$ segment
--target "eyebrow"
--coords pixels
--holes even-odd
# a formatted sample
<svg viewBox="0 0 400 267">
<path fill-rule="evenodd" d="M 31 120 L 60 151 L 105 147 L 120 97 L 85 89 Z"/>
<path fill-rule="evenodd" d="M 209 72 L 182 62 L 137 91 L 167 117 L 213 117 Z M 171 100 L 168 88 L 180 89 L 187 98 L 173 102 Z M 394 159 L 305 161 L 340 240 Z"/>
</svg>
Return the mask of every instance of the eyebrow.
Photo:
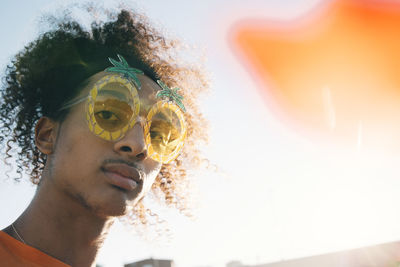
<svg viewBox="0 0 400 267">
<path fill-rule="evenodd" d="M 127 95 L 120 92 L 118 92 L 114 90 L 110 90 L 102 89 L 101 92 L 104 92 L 109 94 L 110 95 L 114 96 L 118 98 L 125 99 L 129 97 L 125 96 Z"/>
</svg>

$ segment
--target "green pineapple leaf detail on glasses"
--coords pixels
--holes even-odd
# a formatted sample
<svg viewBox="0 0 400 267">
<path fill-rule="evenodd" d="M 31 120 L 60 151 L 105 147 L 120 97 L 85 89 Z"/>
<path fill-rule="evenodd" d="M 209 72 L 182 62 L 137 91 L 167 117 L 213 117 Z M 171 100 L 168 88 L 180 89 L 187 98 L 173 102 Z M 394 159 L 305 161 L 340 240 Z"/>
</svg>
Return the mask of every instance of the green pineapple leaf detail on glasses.
<svg viewBox="0 0 400 267">
<path fill-rule="evenodd" d="M 137 74 L 145 74 L 141 70 L 134 68 L 130 67 L 126 60 L 120 55 L 117 55 L 120 61 L 119 62 L 111 58 L 108 58 L 111 63 L 113 66 L 106 69 L 105 71 L 123 74 L 124 77 L 132 81 L 136 87 L 140 90 L 141 88 L 141 83 L 139 79 L 137 78 Z"/>
<path fill-rule="evenodd" d="M 160 80 L 157 80 L 157 83 L 161 86 L 162 90 L 158 92 L 157 91 L 156 98 L 166 98 L 170 101 L 175 103 L 176 105 L 180 107 L 180 109 L 184 112 L 186 112 L 186 110 L 182 102 L 183 98 L 183 96 L 179 95 L 177 91 L 181 89 L 179 88 L 174 88 L 172 89 L 170 88 Z"/>
</svg>

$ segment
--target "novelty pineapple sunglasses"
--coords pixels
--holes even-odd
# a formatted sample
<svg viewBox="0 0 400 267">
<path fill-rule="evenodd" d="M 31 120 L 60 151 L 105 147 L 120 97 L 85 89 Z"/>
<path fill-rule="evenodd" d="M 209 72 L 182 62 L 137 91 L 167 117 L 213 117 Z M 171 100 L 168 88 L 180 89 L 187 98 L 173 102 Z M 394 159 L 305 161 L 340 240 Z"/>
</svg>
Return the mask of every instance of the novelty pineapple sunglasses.
<svg viewBox="0 0 400 267">
<path fill-rule="evenodd" d="M 86 118 L 88 126 L 91 132 L 102 139 L 109 141 L 117 141 L 123 138 L 128 131 L 138 122 L 142 123 L 147 151 L 149 157 L 161 163 L 169 163 L 177 157 L 184 144 L 187 129 L 184 117 L 185 108 L 182 103 L 183 97 L 177 93 L 179 88 L 170 89 L 161 81 L 157 81 L 161 88 L 156 95 L 160 100 L 150 107 L 144 122 L 139 116 L 141 102 L 139 98 L 137 90 L 141 90 L 141 84 L 136 74 L 143 74 L 143 72 L 137 69 L 131 68 L 123 57 L 118 54 L 119 61 L 109 58 L 114 67 L 108 68 L 104 71 L 112 73 L 105 76 L 96 82 L 89 92 L 87 96 L 66 104 L 61 109 L 65 109 L 86 100 Z"/>
</svg>

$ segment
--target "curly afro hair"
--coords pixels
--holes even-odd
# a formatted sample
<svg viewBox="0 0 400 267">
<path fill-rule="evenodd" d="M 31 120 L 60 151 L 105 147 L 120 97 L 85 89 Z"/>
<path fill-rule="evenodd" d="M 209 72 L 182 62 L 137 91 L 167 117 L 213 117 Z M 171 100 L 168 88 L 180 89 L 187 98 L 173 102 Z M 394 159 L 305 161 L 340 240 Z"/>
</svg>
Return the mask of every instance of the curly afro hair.
<svg viewBox="0 0 400 267">
<path fill-rule="evenodd" d="M 1 130 L 0 141 L 5 151 L 5 163 L 10 165 L 9 161 L 16 152 L 16 171 L 19 176 L 15 180 L 20 180 L 24 172 L 29 175 L 32 183 L 39 184 L 46 161 L 46 156 L 39 151 L 35 144 L 35 125 L 40 117 L 46 116 L 56 121 L 63 121 L 68 113 L 68 109 L 59 111 L 61 106 L 79 94 L 82 82 L 91 76 L 109 67 L 108 57 L 114 57 L 118 54 L 124 56 L 131 66 L 143 70 L 145 74 L 154 80 L 163 80 L 167 85 L 182 88 L 181 93 L 185 98 L 186 116 L 188 127 L 186 142 L 180 156 L 170 164 L 164 164 L 153 185 L 152 189 L 156 196 L 160 197 L 162 202 L 175 207 L 185 214 L 189 209 L 187 203 L 188 195 L 186 190 L 188 183 L 187 174 L 188 170 L 198 165 L 202 161 L 198 147 L 201 142 L 207 142 L 206 128 L 207 124 L 199 110 L 196 102 L 198 95 L 208 89 L 208 82 L 201 68 L 196 65 L 184 64 L 179 61 L 177 55 L 178 41 L 168 40 L 148 23 L 145 16 L 124 9 L 111 14 L 107 22 L 93 22 L 87 30 L 75 20 L 64 18 L 53 23 L 53 29 L 39 35 L 37 39 L 29 43 L 23 50 L 16 54 L 7 68 L 1 89 L 1 105 L 0 114 Z M 130 223 L 146 225 L 149 221 L 149 216 L 158 217 L 140 202 L 126 217 Z"/>
</svg>

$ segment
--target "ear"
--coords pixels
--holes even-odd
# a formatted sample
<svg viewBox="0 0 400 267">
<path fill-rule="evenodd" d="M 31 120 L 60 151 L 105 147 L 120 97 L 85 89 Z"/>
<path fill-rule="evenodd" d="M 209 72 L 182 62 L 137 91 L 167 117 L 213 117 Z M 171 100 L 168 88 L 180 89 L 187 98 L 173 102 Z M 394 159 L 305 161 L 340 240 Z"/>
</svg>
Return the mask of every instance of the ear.
<svg viewBox="0 0 400 267">
<path fill-rule="evenodd" d="M 43 153 L 47 155 L 52 154 L 52 153 L 54 149 L 57 135 L 58 123 L 51 119 L 47 117 L 41 117 L 38 121 L 35 128 L 35 143 L 39 150 Z"/>
</svg>

